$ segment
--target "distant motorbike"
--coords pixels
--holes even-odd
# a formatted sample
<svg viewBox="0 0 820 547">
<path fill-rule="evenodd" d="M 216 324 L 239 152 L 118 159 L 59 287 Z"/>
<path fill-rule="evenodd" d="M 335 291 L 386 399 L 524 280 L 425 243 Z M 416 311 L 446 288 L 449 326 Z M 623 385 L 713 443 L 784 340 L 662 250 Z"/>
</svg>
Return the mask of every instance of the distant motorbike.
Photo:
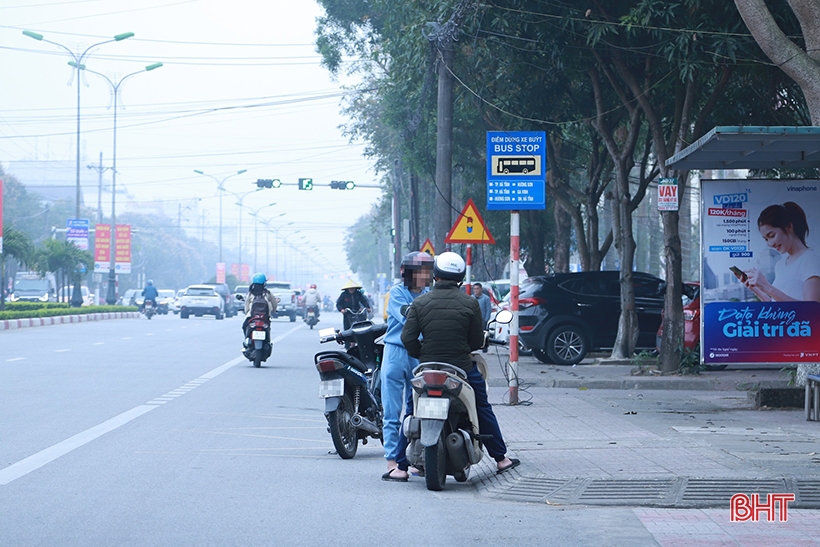
<svg viewBox="0 0 820 547">
<path fill-rule="evenodd" d="M 457 482 L 464 482 L 468 479 L 470 467 L 483 459 L 483 437 L 480 433 L 474 392 L 463 369 L 448 363 L 438 362 L 425 362 L 415 367 L 412 378 L 414 413 L 405 417 L 402 428 L 409 442 L 407 454 L 410 465 L 423 470 L 427 489 L 440 492 L 443 488 L 448 474 L 453 476 Z M 478 352 L 472 354 L 473 363 L 479 370 L 486 381 L 488 374 L 487 363 Z M 494 321 L 509 322 L 513 315 L 508 311 L 501 311 Z M 486 342 L 505 346 L 506 341 L 491 339 L 485 334 Z"/>
<path fill-rule="evenodd" d="M 348 330 L 324 329 L 319 332 L 321 343 L 334 342 L 341 344 L 347 342 L 352 344 L 348 351 L 321 351 L 314 356 L 315 365 L 320 375 L 319 396 L 325 399 L 325 414 L 333 443 L 339 456 L 344 459 L 351 459 L 356 455 L 359 439 L 366 445 L 369 437 L 382 440 L 382 418 L 380 368 L 383 352 L 383 343 L 376 341 L 386 333 L 387 326 L 383 324 L 377 325 L 370 322 L 358 322 Z"/>
<path fill-rule="evenodd" d="M 318 305 L 309 305 L 306 309 L 304 320 L 309 326 L 311 330 L 319 321 L 318 316 Z"/>
<path fill-rule="evenodd" d="M 245 328 L 245 348 L 242 354 L 257 368 L 261 367 L 261 363 L 265 361 L 270 357 L 272 350 L 272 345 L 270 339 L 270 322 L 269 311 L 267 303 L 263 301 L 254 301 L 251 306 L 250 313 Z M 236 295 L 236 299 L 244 301 L 244 295 Z"/>
<path fill-rule="evenodd" d="M 145 300 L 143 307 L 143 314 L 150 320 L 155 313 L 156 313 L 156 309 L 153 300 Z"/>
<path fill-rule="evenodd" d="M 327 296 L 326 295 L 323 299 L 322 306 L 322 311 L 333 311 L 334 309 L 334 305 L 332 300 Z"/>
</svg>

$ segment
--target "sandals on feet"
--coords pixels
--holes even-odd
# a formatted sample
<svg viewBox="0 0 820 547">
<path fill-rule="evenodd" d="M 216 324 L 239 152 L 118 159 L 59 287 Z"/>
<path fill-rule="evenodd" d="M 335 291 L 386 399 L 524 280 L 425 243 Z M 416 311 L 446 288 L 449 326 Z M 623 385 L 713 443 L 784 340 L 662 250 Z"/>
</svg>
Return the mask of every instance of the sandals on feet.
<svg viewBox="0 0 820 547">
<path fill-rule="evenodd" d="M 383 481 L 398 482 L 407 482 L 409 477 L 397 477 L 392 475 L 392 472 L 397 470 L 398 468 L 391 469 L 381 477 Z"/>
<path fill-rule="evenodd" d="M 514 458 L 510 458 L 511 463 L 507 466 L 503 468 L 497 470 L 497 474 L 502 474 L 516 467 L 521 463 L 519 459 Z"/>
</svg>

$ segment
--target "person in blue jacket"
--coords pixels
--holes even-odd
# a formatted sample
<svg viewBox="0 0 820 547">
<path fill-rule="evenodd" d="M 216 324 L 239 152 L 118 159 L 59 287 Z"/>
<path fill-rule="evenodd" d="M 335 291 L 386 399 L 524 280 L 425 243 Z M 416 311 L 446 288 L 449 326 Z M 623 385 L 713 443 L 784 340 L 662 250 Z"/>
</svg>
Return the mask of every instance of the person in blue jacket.
<svg viewBox="0 0 820 547">
<path fill-rule="evenodd" d="M 384 355 L 381 370 L 383 417 L 383 436 L 387 471 L 381 478 L 386 481 L 405 482 L 409 479 L 408 464 L 405 453 L 408 443 L 401 426 L 402 411 L 404 406 L 406 414 L 412 413 L 412 371 L 418 364 L 418 360 L 409 356 L 401 340 L 401 334 L 406 318 L 402 312 L 412 303 L 414 299 L 427 291 L 432 281 L 433 259 L 428 253 L 416 251 L 408 254 L 403 258 L 401 265 L 401 283 L 397 284 L 390 290 L 387 311 L 387 330 L 384 340 Z"/>
</svg>

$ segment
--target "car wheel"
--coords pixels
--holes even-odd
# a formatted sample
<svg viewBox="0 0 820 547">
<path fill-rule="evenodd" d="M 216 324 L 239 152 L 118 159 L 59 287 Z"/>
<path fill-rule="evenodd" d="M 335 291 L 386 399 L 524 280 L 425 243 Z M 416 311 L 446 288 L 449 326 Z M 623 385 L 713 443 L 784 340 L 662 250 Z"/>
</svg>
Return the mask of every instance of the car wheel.
<svg viewBox="0 0 820 547">
<path fill-rule="evenodd" d="M 556 365 L 573 365 L 578 363 L 584 358 L 588 351 L 588 345 L 585 334 L 580 327 L 573 325 L 565 325 L 557 328 L 551 332 L 547 339 L 547 351 L 549 356 Z"/>
<path fill-rule="evenodd" d="M 180 314 L 180 318 L 183 319 L 187 319 L 189 318 L 189 314 L 184 312 L 181 312 Z"/>
<path fill-rule="evenodd" d="M 215 319 L 218 320 L 222 320 L 224 317 L 225 316 L 221 313 L 217 313 L 215 316 Z"/>
<path fill-rule="evenodd" d="M 291 313 L 289 317 L 290 322 L 295 322 L 296 320 L 296 313 Z"/>
<path fill-rule="evenodd" d="M 545 364 L 554 364 L 553 360 L 549 357 L 548 353 L 543 349 L 537 348 L 532 349 L 532 354 L 541 362 Z"/>
</svg>

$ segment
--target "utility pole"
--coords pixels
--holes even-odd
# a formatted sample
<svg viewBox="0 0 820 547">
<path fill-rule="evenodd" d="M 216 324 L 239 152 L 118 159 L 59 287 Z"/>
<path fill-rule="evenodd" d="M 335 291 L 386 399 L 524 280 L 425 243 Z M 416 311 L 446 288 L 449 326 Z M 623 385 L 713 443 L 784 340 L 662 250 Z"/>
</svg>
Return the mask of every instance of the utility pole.
<svg viewBox="0 0 820 547">
<path fill-rule="evenodd" d="M 394 160 L 394 164 L 392 172 L 392 189 L 393 193 L 392 208 L 392 231 L 393 235 L 392 276 L 394 279 L 400 276 L 400 266 L 403 254 L 401 240 L 401 188 L 398 164 L 398 160 Z"/>
<path fill-rule="evenodd" d="M 410 226 L 409 241 L 410 251 L 416 251 L 420 250 L 419 228 L 418 195 L 418 177 L 414 171 L 410 175 Z"/>
<path fill-rule="evenodd" d="M 102 201 L 103 179 L 103 173 L 112 168 L 108 167 L 103 167 L 103 152 L 100 150 L 99 159 L 99 166 L 87 165 L 87 168 L 98 172 L 98 193 L 97 216 L 98 216 L 97 223 L 99 224 L 103 223 Z"/>
</svg>

